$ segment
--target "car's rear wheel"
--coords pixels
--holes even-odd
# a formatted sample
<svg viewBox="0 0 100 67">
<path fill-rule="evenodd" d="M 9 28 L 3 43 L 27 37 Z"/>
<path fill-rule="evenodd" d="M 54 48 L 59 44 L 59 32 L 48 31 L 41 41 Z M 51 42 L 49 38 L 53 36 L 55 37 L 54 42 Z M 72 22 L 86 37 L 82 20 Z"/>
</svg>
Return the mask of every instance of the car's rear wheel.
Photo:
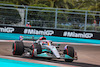
<svg viewBox="0 0 100 67">
<path fill-rule="evenodd" d="M 13 55 L 22 55 L 24 52 L 24 45 L 22 41 L 15 41 L 15 43 L 13 43 L 12 50 Z"/>
<path fill-rule="evenodd" d="M 70 46 L 66 46 L 68 47 L 64 50 L 64 54 L 66 54 L 73 58 L 74 58 L 74 48 Z M 65 59 L 65 62 L 73 62 L 73 59 Z"/>
</svg>

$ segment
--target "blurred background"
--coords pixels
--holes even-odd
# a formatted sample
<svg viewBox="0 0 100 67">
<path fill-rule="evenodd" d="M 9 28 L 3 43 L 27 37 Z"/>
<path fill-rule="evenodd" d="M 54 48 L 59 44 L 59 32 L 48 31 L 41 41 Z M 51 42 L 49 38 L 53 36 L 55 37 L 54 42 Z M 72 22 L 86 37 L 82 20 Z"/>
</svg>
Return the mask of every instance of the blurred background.
<svg viewBox="0 0 100 67">
<path fill-rule="evenodd" d="M 91 31 L 100 31 L 100 7 L 99 9 L 100 4 L 100 0 L 0 0 L 0 24 L 6 25 L 7 23 L 7 25 L 24 26 L 28 23 L 26 22 L 30 22 L 30 25 L 33 27 L 38 27 L 53 28 L 66 29 L 70 30 L 74 30 Z"/>
</svg>

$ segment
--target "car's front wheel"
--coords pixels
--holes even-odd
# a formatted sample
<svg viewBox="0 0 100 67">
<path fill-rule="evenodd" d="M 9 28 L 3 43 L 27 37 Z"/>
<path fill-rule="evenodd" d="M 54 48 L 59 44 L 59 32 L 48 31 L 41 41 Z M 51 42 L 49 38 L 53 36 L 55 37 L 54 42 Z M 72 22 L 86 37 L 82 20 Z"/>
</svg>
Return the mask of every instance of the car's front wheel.
<svg viewBox="0 0 100 67">
<path fill-rule="evenodd" d="M 74 58 L 74 48 L 70 46 L 67 46 L 65 50 L 64 49 L 64 54 L 66 54 L 73 58 Z M 65 59 L 65 62 L 73 62 L 73 59 Z"/>
</svg>

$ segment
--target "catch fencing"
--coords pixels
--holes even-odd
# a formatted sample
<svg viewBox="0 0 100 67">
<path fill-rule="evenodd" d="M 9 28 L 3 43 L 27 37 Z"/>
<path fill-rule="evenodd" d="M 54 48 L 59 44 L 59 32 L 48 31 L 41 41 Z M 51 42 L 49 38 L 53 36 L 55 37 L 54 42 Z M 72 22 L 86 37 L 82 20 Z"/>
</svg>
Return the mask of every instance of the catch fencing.
<svg viewBox="0 0 100 67">
<path fill-rule="evenodd" d="M 1 4 L 0 5 L 0 24 L 7 25 L 5 24 L 10 25 L 20 26 L 24 26 L 28 23 L 26 22 L 30 22 L 30 23 L 32 27 L 45 28 L 50 28 L 61 29 L 74 30 L 89 31 L 100 31 L 100 12 L 98 11 L 92 11 L 82 10 L 68 9 L 58 8 L 42 7 L 31 6 L 17 5 Z"/>
</svg>

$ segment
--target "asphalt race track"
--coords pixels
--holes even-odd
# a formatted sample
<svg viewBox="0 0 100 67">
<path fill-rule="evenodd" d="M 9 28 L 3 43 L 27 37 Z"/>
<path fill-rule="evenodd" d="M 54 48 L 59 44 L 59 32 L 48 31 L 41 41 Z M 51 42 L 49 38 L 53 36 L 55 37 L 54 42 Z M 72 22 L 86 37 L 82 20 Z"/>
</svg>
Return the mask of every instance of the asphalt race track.
<svg viewBox="0 0 100 67">
<path fill-rule="evenodd" d="M 64 62 L 64 60 L 62 59 L 54 59 L 50 60 L 41 58 L 35 58 L 35 59 L 24 57 L 18 57 L 12 56 L 12 43 L 6 42 L 7 43 L 3 42 L 0 42 L 0 57 L 3 58 L 14 59 L 15 61 L 17 57 L 17 60 L 29 62 L 37 63 L 51 65 L 65 67 L 100 67 L 100 46 L 85 45 L 71 45 L 69 46 L 73 46 L 77 52 L 78 54 L 78 60 L 75 60 L 75 61 L 71 63 L 72 62 Z"/>
</svg>

